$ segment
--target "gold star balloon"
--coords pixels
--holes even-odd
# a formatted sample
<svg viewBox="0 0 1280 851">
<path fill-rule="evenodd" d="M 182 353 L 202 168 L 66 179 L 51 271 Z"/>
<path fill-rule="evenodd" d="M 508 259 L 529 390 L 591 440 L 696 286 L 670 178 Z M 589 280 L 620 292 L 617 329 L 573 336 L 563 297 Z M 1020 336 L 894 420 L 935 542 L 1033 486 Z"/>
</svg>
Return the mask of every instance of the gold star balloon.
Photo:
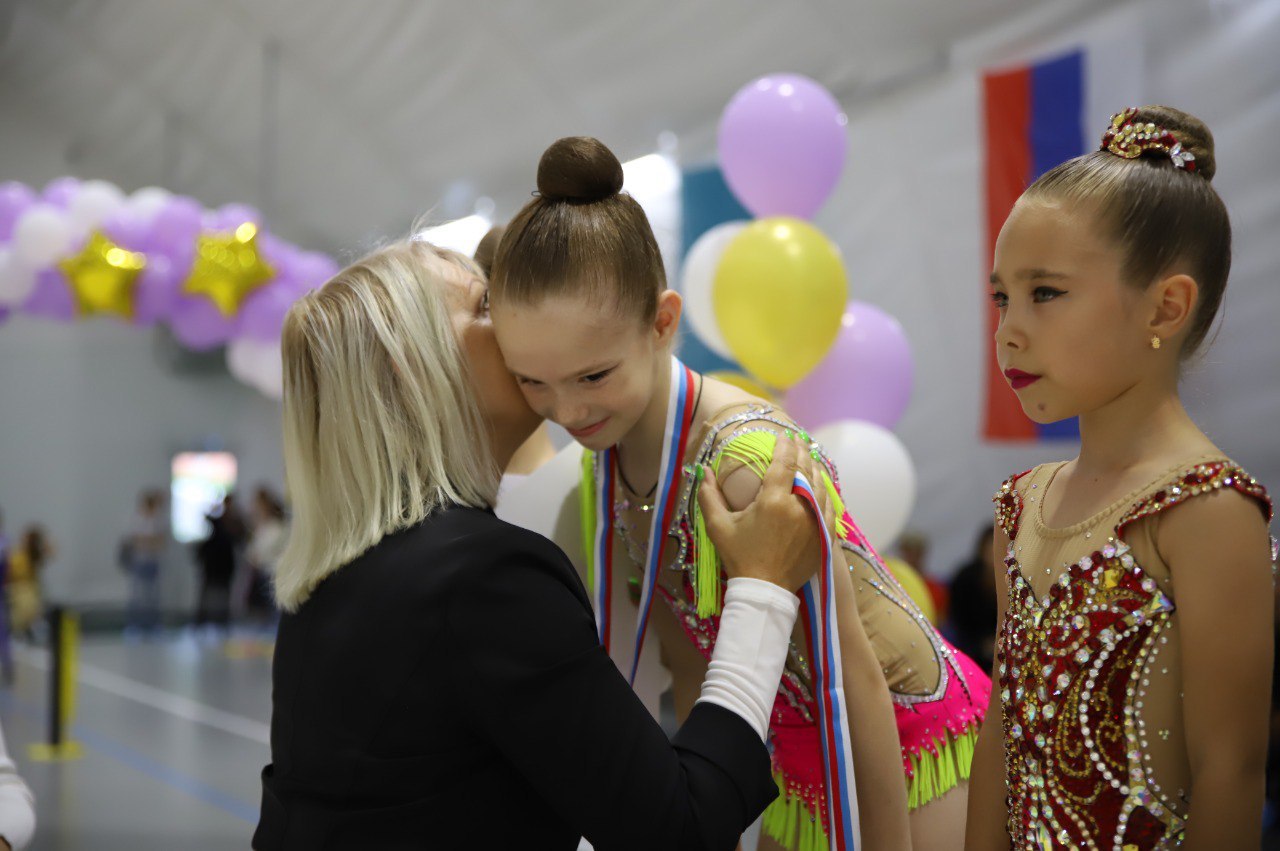
<svg viewBox="0 0 1280 851">
<path fill-rule="evenodd" d="M 134 307 L 134 288 L 139 275 L 147 262 L 143 254 L 126 250 L 113 242 L 100 231 L 95 231 L 79 254 L 61 261 L 57 264 L 67 275 L 80 315 L 115 314 L 128 318 L 132 318 Z"/>
<path fill-rule="evenodd" d="M 183 287 L 186 293 L 207 296 L 224 316 L 230 317 L 237 313 L 245 297 L 272 278 L 275 272 L 261 257 L 256 243 L 257 227 L 251 222 L 242 223 L 232 234 L 202 235 L 198 238 L 196 256 L 192 270 Z"/>
</svg>

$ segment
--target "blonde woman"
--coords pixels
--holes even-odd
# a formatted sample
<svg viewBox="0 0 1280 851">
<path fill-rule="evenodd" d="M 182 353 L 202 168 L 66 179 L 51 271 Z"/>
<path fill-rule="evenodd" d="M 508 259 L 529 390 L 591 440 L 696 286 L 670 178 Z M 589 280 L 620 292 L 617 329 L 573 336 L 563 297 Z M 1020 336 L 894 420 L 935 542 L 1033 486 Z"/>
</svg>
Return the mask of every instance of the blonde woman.
<svg viewBox="0 0 1280 851">
<path fill-rule="evenodd" d="M 711 531 L 731 573 L 719 642 L 700 700 L 670 743 L 598 643 L 590 601 L 567 558 L 546 539 L 498 520 L 491 509 L 501 470 L 538 424 L 504 365 L 489 323 L 485 282 L 468 260 L 417 241 L 383 248 L 346 269 L 292 308 L 283 332 L 285 463 L 294 512 L 291 537 L 277 569 L 276 594 L 283 610 L 273 671 L 272 762 L 264 771 L 261 818 L 253 841 L 255 849 L 575 848 L 583 835 L 600 851 L 615 849 L 729 849 L 776 794 L 763 737 L 798 607 L 793 593 L 819 564 L 818 528 L 790 488 L 796 470 L 817 476 L 811 461 L 785 440 L 759 497 L 746 512 L 730 512 L 711 474 L 701 495 Z"/>
</svg>

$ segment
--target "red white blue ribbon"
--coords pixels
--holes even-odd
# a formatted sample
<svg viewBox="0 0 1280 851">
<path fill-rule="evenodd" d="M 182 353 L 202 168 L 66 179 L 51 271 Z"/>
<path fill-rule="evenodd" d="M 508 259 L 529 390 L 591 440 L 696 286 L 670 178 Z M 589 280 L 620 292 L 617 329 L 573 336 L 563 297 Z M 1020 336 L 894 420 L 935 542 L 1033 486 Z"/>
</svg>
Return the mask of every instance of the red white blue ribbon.
<svg viewBox="0 0 1280 851">
<path fill-rule="evenodd" d="M 812 486 L 802 474 L 797 472 L 792 491 L 808 504 L 816 517 L 821 531 L 823 554 L 823 569 L 800 590 L 801 611 L 814 680 L 814 694 L 819 716 L 819 733 L 825 783 L 829 829 L 829 845 L 832 851 L 854 851 L 861 846 L 860 831 L 847 707 L 844 694 L 835 597 L 835 565 L 829 532 Z"/>
<path fill-rule="evenodd" d="M 671 377 L 656 497 L 648 540 L 648 545 L 637 618 L 635 647 L 628 680 L 634 683 L 658 578 L 663 545 L 676 512 L 683 459 L 693 426 L 695 381 L 693 372 L 673 356 L 671 364 Z M 602 645 L 608 650 L 610 645 L 612 586 L 614 576 L 612 523 L 614 503 L 613 484 L 617 453 L 615 447 L 598 454 L 595 467 L 597 502 L 594 555 L 592 567 L 597 627 Z"/>
</svg>

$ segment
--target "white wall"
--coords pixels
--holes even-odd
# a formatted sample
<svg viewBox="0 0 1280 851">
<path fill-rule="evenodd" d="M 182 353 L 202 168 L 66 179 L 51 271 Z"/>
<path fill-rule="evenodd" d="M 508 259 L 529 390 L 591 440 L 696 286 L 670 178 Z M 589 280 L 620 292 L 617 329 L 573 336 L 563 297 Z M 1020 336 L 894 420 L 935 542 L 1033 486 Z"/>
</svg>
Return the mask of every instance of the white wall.
<svg viewBox="0 0 1280 851">
<path fill-rule="evenodd" d="M 27 522 L 44 522 L 57 543 L 58 557 L 48 576 L 48 595 L 79 604 L 122 603 L 126 594 L 126 579 L 114 563 L 116 543 L 130 521 L 138 492 L 148 486 L 168 487 L 170 459 L 175 452 L 197 448 L 224 448 L 238 455 L 242 488 L 264 481 L 277 485 L 282 479 L 279 406 L 224 373 L 176 375 L 159 354 L 153 331 L 127 327 L 107 318 L 67 325 L 19 316 L 0 326 L 0 504 L 7 532 L 14 537 Z M 188 551 L 174 546 L 168 555 L 163 588 L 167 606 L 188 607 L 194 596 L 192 560 Z"/>
</svg>

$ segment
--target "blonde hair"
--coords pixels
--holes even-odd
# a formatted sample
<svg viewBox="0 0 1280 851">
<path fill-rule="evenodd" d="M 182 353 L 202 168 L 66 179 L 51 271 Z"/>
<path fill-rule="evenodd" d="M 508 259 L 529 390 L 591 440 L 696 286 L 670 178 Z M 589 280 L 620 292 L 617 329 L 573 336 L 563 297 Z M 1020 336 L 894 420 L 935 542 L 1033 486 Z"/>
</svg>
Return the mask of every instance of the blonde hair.
<svg viewBox="0 0 1280 851">
<path fill-rule="evenodd" d="M 402 240 L 371 253 L 298 301 L 288 313 L 282 333 L 284 453 L 286 478 L 293 505 L 292 529 L 275 576 L 276 598 L 284 610 L 295 611 L 322 580 L 392 533 L 418 524 L 439 507 L 453 503 L 480 508 L 493 504 L 500 474 L 490 449 L 485 422 L 473 389 L 466 359 L 458 345 L 445 296 L 442 264 L 452 263 L 479 274 L 469 260 L 421 241 Z"/>
</svg>

